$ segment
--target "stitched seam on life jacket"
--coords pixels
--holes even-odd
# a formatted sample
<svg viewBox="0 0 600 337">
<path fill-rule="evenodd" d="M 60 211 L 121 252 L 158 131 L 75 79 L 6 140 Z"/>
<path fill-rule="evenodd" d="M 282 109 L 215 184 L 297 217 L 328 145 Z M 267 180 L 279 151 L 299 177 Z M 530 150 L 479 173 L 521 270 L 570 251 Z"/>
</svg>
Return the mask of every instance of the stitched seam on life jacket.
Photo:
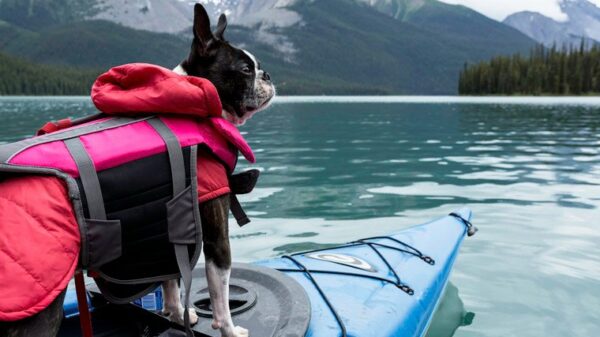
<svg viewBox="0 0 600 337">
<path fill-rule="evenodd" d="M 147 223 L 143 226 L 146 228 L 153 226 L 157 224 L 166 222 L 166 220 L 165 219 L 161 219 L 150 223 Z M 161 235 L 169 235 L 165 233 L 159 233 L 161 234 L 156 234 L 153 236 L 145 238 L 145 240 L 155 238 Z M 129 247 L 132 245 L 127 244 L 127 247 Z"/>
<path fill-rule="evenodd" d="M 208 154 L 212 156 L 217 161 L 223 165 L 227 174 L 232 174 L 234 171 L 236 166 L 239 159 L 239 151 L 235 149 L 235 147 L 228 141 L 227 140 L 229 149 L 230 151 L 232 148 L 235 153 L 235 160 L 233 164 L 233 166 L 231 166 L 216 153 L 205 143 L 198 144 L 198 148 L 204 150 Z"/>
<path fill-rule="evenodd" d="M 44 225 L 44 222 L 39 219 L 38 217 L 31 214 L 25 206 L 11 199 L 1 196 L 0 197 L 0 198 L 9 202 L 22 209 L 27 216 L 28 216 L 36 222 L 45 229 L 48 234 L 52 236 L 59 245 L 63 248 L 63 252 L 69 254 L 73 254 L 73 253 L 77 254 L 79 252 L 76 252 L 69 250 L 55 234 L 51 229 Z"/>
<path fill-rule="evenodd" d="M 208 96 L 208 90 L 207 90 L 203 88 L 203 94 L 204 98 L 205 106 L 206 111 L 209 112 L 210 110 L 210 98 Z M 223 109 L 222 106 L 221 109 Z"/>
<path fill-rule="evenodd" d="M 198 201 L 202 203 L 209 201 L 232 192 L 229 186 L 225 186 L 199 196 Z"/>
<path fill-rule="evenodd" d="M 192 268 L 192 272 L 199 259 L 202 253 L 203 243 L 202 221 L 200 212 L 199 208 L 198 193 L 198 145 L 193 145 L 190 149 L 190 184 L 192 189 L 193 199 L 193 212 L 196 229 L 196 241 L 195 250 L 191 260 Z"/>
<path fill-rule="evenodd" d="M 112 210 L 106 213 L 108 217 L 109 215 L 111 219 L 117 219 L 122 220 L 122 213 L 125 212 L 129 212 L 142 209 L 148 207 L 148 203 L 144 203 L 144 204 L 133 205 L 133 206 L 116 210 Z M 160 202 L 165 200 L 169 200 L 169 198 L 168 197 L 164 197 L 159 199 L 151 202 L 155 203 L 159 203 L 157 204 L 160 205 Z M 157 220 L 154 222 L 150 223 L 150 225 L 155 224 L 161 221 L 165 221 L 165 219 L 161 219 L 163 220 Z M 127 225 L 132 221 L 131 220 L 125 223 L 122 223 L 123 226 L 129 226 L 130 225 Z M 135 221 L 134 219 L 133 223 L 141 221 L 139 220 Z M 144 223 L 149 223 L 146 221 L 144 221 Z"/>
<path fill-rule="evenodd" d="M 40 287 L 47 291 L 51 291 L 51 289 L 46 288 L 41 281 L 37 278 L 35 274 L 34 274 L 27 268 L 20 263 L 15 257 L 8 253 L 8 250 L 3 250 L 3 251 L 6 255 L 7 256 L 14 261 L 16 265 L 17 265 L 27 273 Z"/>
<path fill-rule="evenodd" d="M 16 156 L 33 147 L 58 141 L 65 141 L 63 140 L 96 133 L 130 125 L 136 123 L 145 121 L 155 117 L 151 116 L 147 116 L 133 119 L 122 123 L 123 124 L 110 125 L 106 127 L 95 130 L 90 130 L 89 132 L 80 134 L 76 133 L 73 135 L 66 136 L 62 138 L 55 136 L 75 130 L 100 124 L 109 121 L 109 120 L 88 125 L 77 126 L 41 136 L 38 137 L 52 138 L 49 139 L 31 143 L 18 148 L 7 158 L 2 159 L 7 163 L 11 162 Z M 10 145 L 17 144 L 28 141 L 35 138 L 29 138 L 15 143 L 1 144 L 0 149 L 4 146 L 6 147 Z M 122 118 L 126 118 L 124 117 L 115 117 L 112 119 Z"/>
<path fill-rule="evenodd" d="M 68 196 L 74 215 L 80 235 L 80 251 L 76 253 L 81 262 L 86 260 L 88 253 L 88 241 L 87 237 L 88 233 L 87 228 L 85 225 L 85 219 L 81 197 L 78 185 L 74 178 L 60 170 L 46 167 L 34 166 L 21 166 L 4 163 L 0 163 L 0 174 L 4 171 L 20 173 L 22 172 L 31 173 L 51 174 L 63 180 L 67 186 Z"/>
<path fill-rule="evenodd" d="M 107 208 L 111 207 L 112 209 L 114 203 L 121 203 L 133 199 L 142 195 L 151 194 L 157 190 L 164 188 L 171 185 L 169 181 L 167 183 L 154 187 L 148 189 L 134 194 L 121 197 L 116 199 L 112 199 L 105 201 Z M 143 203 L 138 205 L 136 204 L 131 207 L 127 207 L 122 209 L 112 210 L 107 213 L 112 213 L 119 212 L 123 210 L 129 209 L 144 205 L 147 203 Z M 162 198 L 166 198 L 166 196 Z"/>
<path fill-rule="evenodd" d="M 99 270 L 95 272 L 97 272 L 103 279 L 112 283 L 129 285 L 133 285 L 143 283 L 158 282 L 175 279 L 180 277 L 180 273 L 176 273 L 167 275 L 161 275 L 159 276 L 142 278 L 125 280 L 114 278 L 105 273 Z"/>
<path fill-rule="evenodd" d="M 110 302 L 116 304 L 127 304 L 147 294 L 155 289 L 159 286 L 158 282 L 151 282 L 152 284 L 145 289 L 131 296 L 123 298 L 115 296 L 101 283 L 97 283 L 98 287 L 102 294 L 102 296 Z"/>
<path fill-rule="evenodd" d="M 69 269 L 67 270 L 65 275 L 63 275 L 53 288 L 52 290 L 48 290 L 32 275 L 21 265 L 13 257 L 6 254 L 9 257 L 14 261 L 30 275 L 36 282 L 42 288 L 48 292 L 48 294 L 39 299 L 36 303 L 31 305 L 26 308 L 23 308 L 12 311 L 3 311 L 3 313 L 8 314 L 21 313 L 25 312 L 26 313 L 36 314 L 46 308 L 39 308 L 40 305 L 46 301 L 48 297 L 52 297 L 52 301 L 56 298 L 57 294 L 60 294 L 64 289 L 57 292 L 56 287 L 61 284 L 67 285 L 63 283 L 67 277 L 67 281 L 72 278 L 72 273 L 78 263 L 78 259 L 74 259 L 73 262 L 69 265 Z M 6 253 L 6 251 L 0 250 L 1 251 Z"/>
</svg>

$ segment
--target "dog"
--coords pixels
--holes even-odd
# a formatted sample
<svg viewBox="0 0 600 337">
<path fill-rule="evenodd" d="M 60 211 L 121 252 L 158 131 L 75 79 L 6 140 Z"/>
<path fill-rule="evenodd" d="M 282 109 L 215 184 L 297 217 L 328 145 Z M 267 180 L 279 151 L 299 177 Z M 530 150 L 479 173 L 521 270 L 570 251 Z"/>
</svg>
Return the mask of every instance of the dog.
<svg viewBox="0 0 600 337">
<path fill-rule="evenodd" d="M 223 106 L 223 117 L 236 125 L 242 125 L 256 113 L 268 107 L 276 93 L 269 74 L 261 68 L 261 64 L 254 55 L 243 49 L 236 48 L 224 39 L 224 35 L 227 25 L 227 19 L 225 14 L 220 15 L 215 32 L 211 30 L 210 19 L 204 7 L 200 4 L 195 4 L 194 11 L 193 39 L 189 56 L 173 70 L 180 75 L 201 77 L 209 80 L 215 85 Z M 228 231 L 229 196 L 224 196 L 202 204 L 200 208 L 204 237 L 204 247 L 206 272 L 213 311 L 212 328 L 220 329 L 222 337 L 243 337 L 249 335 L 248 331 L 233 324 L 229 307 L 229 279 L 231 271 L 231 256 Z M 173 321 L 182 325 L 184 312 L 177 280 L 171 280 L 163 283 L 164 296 L 165 302 L 163 312 Z M 194 325 L 198 320 L 194 309 L 189 309 L 190 321 Z"/>
<path fill-rule="evenodd" d="M 249 52 L 235 47 L 225 40 L 224 33 L 227 26 L 227 19 L 225 15 L 220 16 L 216 30 L 212 32 L 208 15 L 203 5 L 195 4 L 194 11 L 193 39 L 188 57 L 172 71 L 183 76 L 203 77 L 213 83 L 217 90 L 223 107 L 222 117 L 237 125 L 242 125 L 253 115 L 269 106 L 275 94 L 275 88 L 268 73 L 264 71 L 256 58 Z M 212 328 L 220 330 L 222 337 L 244 337 L 249 335 L 248 330 L 233 325 L 229 305 L 229 279 L 231 271 L 231 255 L 228 232 L 228 215 L 230 208 L 230 195 L 225 195 L 202 203 L 199 207 L 202 222 L 203 242 L 209 291 L 213 310 Z M 26 336 L 56 336 L 62 316 L 63 292 L 46 308 L 34 316 L 16 322 L 0 322 L 0 333 L 1 337 Z M 163 282 L 164 296 L 164 305 L 163 312 L 173 322 L 183 324 L 185 314 L 177 279 Z M 188 311 L 190 323 L 195 324 L 199 320 L 194 309 Z M 232 182 L 231 187 L 233 192 L 236 184 Z"/>
</svg>

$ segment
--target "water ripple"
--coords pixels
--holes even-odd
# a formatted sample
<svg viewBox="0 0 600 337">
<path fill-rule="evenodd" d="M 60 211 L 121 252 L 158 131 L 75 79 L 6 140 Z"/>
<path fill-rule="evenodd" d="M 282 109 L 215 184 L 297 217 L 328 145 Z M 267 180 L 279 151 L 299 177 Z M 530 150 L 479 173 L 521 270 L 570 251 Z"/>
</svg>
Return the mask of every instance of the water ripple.
<svg viewBox="0 0 600 337">
<path fill-rule="evenodd" d="M 243 126 L 242 131 L 255 150 L 259 167 L 240 160 L 238 169 L 259 168 L 262 172 L 256 191 L 240 199 L 254 222 L 242 228 L 231 225 L 233 253 L 236 260 L 251 261 L 290 251 L 341 243 L 367 236 L 386 234 L 447 213 L 466 204 L 473 208 L 479 235 L 466 242 L 457 263 L 453 279 L 459 288 L 466 307 L 477 314 L 474 324 L 458 330 L 461 336 L 595 336 L 600 328 L 600 231 L 598 225 L 600 202 L 600 106 L 597 98 L 331 98 L 278 98 L 270 110 L 262 112 Z M 88 99 L 42 99 L 0 98 L 0 142 L 9 142 L 31 134 L 48 120 L 82 116 L 96 111 Z M 429 104 L 441 100 L 445 104 Z"/>
</svg>

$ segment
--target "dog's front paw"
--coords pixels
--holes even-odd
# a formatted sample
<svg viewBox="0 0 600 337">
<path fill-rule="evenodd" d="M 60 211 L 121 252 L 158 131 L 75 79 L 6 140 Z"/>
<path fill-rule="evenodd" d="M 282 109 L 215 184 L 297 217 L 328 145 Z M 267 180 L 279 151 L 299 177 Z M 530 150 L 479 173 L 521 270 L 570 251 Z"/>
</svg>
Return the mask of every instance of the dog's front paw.
<svg viewBox="0 0 600 337">
<path fill-rule="evenodd" d="M 196 311 L 194 309 L 190 308 L 188 309 L 190 322 L 191 325 L 195 325 L 198 321 L 198 317 Z"/>
<path fill-rule="evenodd" d="M 235 326 L 233 330 L 233 337 L 249 337 L 249 331 L 239 326 Z"/>
<path fill-rule="evenodd" d="M 170 321 L 180 325 L 184 325 L 184 310 L 185 309 L 181 308 L 177 310 L 176 311 L 176 312 L 165 310 L 163 311 L 163 315 L 165 315 Z M 195 325 L 198 321 L 198 317 L 195 311 L 195 310 L 190 308 L 188 310 L 190 322 L 191 325 Z"/>
</svg>

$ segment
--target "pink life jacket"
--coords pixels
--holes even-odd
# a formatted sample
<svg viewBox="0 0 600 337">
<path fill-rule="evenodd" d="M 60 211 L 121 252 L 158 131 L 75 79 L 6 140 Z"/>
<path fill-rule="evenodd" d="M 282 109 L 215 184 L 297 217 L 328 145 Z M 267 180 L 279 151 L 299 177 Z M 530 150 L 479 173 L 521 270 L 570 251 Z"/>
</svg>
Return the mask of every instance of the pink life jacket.
<svg viewBox="0 0 600 337">
<path fill-rule="evenodd" d="M 97 108 L 105 114 L 100 118 L 93 118 L 78 125 L 11 144 L 0 145 L 0 177 L 14 173 L 58 176 L 66 183 L 79 228 L 81 245 L 79 263 L 81 267 L 95 273 L 97 284 L 107 298 L 116 303 L 126 303 L 154 289 L 158 282 L 183 276 L 193 268 L 201 253 L 201 227 L 197 201 L 197 176 L 204 172 L 196 172 L 197 150 L 201 148 L 209 151 L 225 164 L 230 173 L 235 169 L 239 150 L 249 162 L 254 162 L 252 151 L 235 126 L 221 117 L 222 110 L 216 89 L 209 81 L 200 78 L 178 75 L 161 67 L 145 64 L 129 64 L 114 68 L 99 77 L 92 90 L 92 99 Z M 40 256 L 22 256 L 14 268 L 40 263 Z M 61 233 L 53 228 L 51 233 L 59 242 Z M 52 262 L 53 256 L 44 256 L 48 264 Z M 35 215 L 43 223 L 44 213 Z M 48 230 L 41 223 L 40 230 Z"/>
</svg>

